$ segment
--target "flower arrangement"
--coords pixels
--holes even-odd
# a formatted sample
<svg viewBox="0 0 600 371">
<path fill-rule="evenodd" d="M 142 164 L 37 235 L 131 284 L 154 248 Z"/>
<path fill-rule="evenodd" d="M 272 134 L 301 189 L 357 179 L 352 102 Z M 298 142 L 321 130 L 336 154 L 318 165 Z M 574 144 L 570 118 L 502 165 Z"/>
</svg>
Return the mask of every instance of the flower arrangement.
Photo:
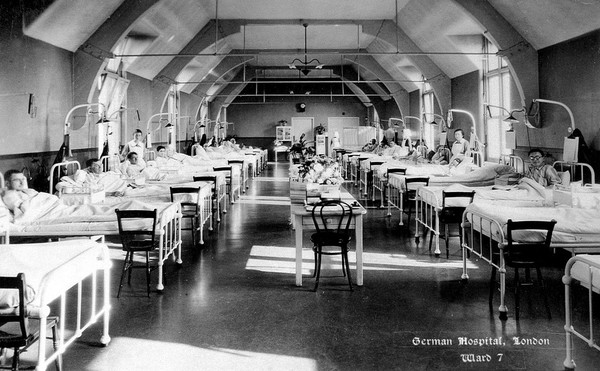
<svg viewBox="0 0 600 371">
<path fill-rule="evenodd" d="M 300 179 L 305 182 L 326 185 L 341 185 L 344 180 L 341 174 L 340 165 L 333 158 L 316 156 L 315 157 L 309 158 L 302 164 L 298 170 L 298 174 Z"/>
</svg>

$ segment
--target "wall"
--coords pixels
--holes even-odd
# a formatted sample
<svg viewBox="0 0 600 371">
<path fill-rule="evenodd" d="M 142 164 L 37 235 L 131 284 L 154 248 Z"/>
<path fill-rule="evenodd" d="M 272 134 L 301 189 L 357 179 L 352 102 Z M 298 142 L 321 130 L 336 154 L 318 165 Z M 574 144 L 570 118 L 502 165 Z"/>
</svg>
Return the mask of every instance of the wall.
<svg viewBox="0 0 600 371">
<path fill-rule="evenodd" d="M 581 130 L 587 143 L 596 150 L 600 149 L 600 30 L 590 34 L 543 49 L 539 51 L 540 85 L 540 98 L 563 102 L 573 111 L 575 126 Z M 562 148 L 563 138 L 567 133 L 569 119 L 566 109 L 555 105 L 544 104 L 540 106 L 543 129 L 538 131 L 532 131 L 532 139 L 537 142 L 541 136 L 546 142 L 539 143 L 546 147 Z"/>
<path fill-rule="evenodd" d="M 367 114 L 367 108 L 357 99 L 353 97 L 335 99 L 332 103 L 329 98 L 309 97 L 296 97 L 287 101 L 259 103 L 246 103 L 234 101 L 227 109 L 227 120 L 235 124 L 233 130 L 229 130 L 228 135 L 237 135 L 238 141 L 247 145 L 262 146 L 273 141 L 275 137 L 275 128 L 280 120 L 287 120 L 290 125 L 292 117 L 313 117 L 315 126 L 321 123 L 326 126 L 329 117 L 359 117 L 362 125 Z M 302 102 L 306 103 L 305 112 L 296 112 L 296 104 Z"/>
<path fill-rule="evenodd" d="M 374 106 L 379 116 L 382 128 L 387 128 L 389 118 L 398 118 L 403 117 L 394 99 L 388 99 L 388 100 L 376 102 Z"/>
<path fill-rule="evenodd" d="M 481 80 L 479 71 L 475 71 L 452 79 L 451 84 L 452 99 L 451 100 L 451 108 L 469 111 L 474 116 L 476 124 L 478 137 L 484 142 L 483 117 L 481 84 Z M 470 138 L 471 128 L 472 124 L 468 115 L 461 113 L 453 113 L 453 121 L 449 130 L 448 139 L 451 143 L 454 139 L 452 132 L 459 127 L 464 130 L 466 140 Z"/>
<path fill-rule="evenodd" d="M 18 9 L 1 7 L 0 12 L 0 50 L 2 54 L 0 58 L 0 116 L 0 155 L 57 150 L 62 143 L 64 118 L 72 102 L 71 74 L 72 62 L 70 53 L 22 35 L 20 17 L 18 23 L 13 20 L 20 15 L 12 12 Z M 28 113 L 29 99 L 28 92 L 34 95 L 36 112 L 32 116 Z"/>
</svg>

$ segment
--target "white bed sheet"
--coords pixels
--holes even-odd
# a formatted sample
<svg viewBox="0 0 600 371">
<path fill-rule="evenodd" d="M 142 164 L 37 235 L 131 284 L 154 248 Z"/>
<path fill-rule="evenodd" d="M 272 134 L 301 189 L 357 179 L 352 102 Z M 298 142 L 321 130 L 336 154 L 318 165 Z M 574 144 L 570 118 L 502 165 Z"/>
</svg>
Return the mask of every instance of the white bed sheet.
<svg viewBox="0 0 600 371">
<path fill-rule="evenodd" d="M 577 256 L 577 260 L 572 266 L 570 271 L 571 277 L 577 280 L 584 286 L 589 288 L 590 278 L 590 269 L 592 273 L 592 287 L 595 292 L 600 292 L 600 268 L 585 263 L 590 262 L 597 265 L 600 265 L 600 255 L 581 254 Z"/>
<path fill-rule="evenodd" d="M 471 218 L 472 213 L 495 221 L 503 228 L 502 235 L 506 234 L 506 224 L 509 218 L 515 221 L 539 220 L 548 221 L 553 219 L 557 221 L 553 231 L 552 244 L 598 243 L 600 246 L 600 213 L 594 210 L 565 207 L 517 207 L 494 204 L 474 203 L 466 207 L 468 219 L 475 231 L 481 231 L 483 226 L 483 231 L 487 236 L 491 236 L 498 241 L 500 237 L 500 232 L 496 224 L 492 224 L 491 234 L 487 223 L 480 223 L 477 217 Z M 530 232 L 515 234 L 514 238 L 521 241 L 539 240 L 539 234 Z"/>
<path fill-rule="evenodd" d="M 89 275 L 95 270 L 110 267 L 110 260 L 107 245 L 87 239 L 77 239 L 55 242 L 30 244 L 4 245 L 0 248 L 0 272 L 6 276 L 15 276 L 19 273 L 25 273 L 26 284 L 34 290 L 35 296 L 30 304 L 39 307 L 45 306 L 58 297 L 65 291 Z"/>
<path fill-rule="evenodd" d="M 442 207 L 442 192 L 468 192 L 475 191 L 475 195 L 473 201 L 474 203 L 505 204 L 509 203 L 511 206 L 524 207 L 542 207 L 546 202 L 546 198 L 541 196 L 536 190 L 530 189 L 522 189 L 513 187 L 508 190 L 499 190 L 493 189 L 493 186 L 481 187 L 471 187 L 460 184 L 455 184 L 447 187 L 431 186 L 418 188 L 417 192 L 420 198 L 426 203 L 434 207 L 439 211 Z M 468 198 L 448 198 L 446 206 L 455 207 L 466 207 L 470 203 Z"/>
<path fill-rule="evenodd" d="M 55 235 L 62 233 L 74 235 L 89 235 L 91 231 L 101 234 L 118 234 L 118 228 L 115 209 L 131 209 L 152 210 L 157 209 L 159 225 L 165 225 L 177 215 L 179 208 L 179 203 L 150 203 L 134 200 L 112 205 L 95 205 L 91 204 L 67 206 L 60 203 L 50 205 L 42 212 L 36 213 L 34 218 L 29 217 L 10 223 L 9 231 L 10 235 L 25 235 L 29 233 Z M 145 227 L 140 224 L 140 228 Z"/>
<path fill-rule="evenodd" d="M 447 176 L 447 173 L 442 173 L 447 166 L 445 165 L 436 165 L 428 164 L 428 166 L 407 167 L 406 175 L 402 175 L 394 173 L 389 175 L 389 182 L 390 186 L 403 190 L 405 184 L 404 179 L 411 176 L 429 176 L 429 186 L 449 186 L 455 184 L 461 184 L 473 187 L 480 187 L 493 185 L 497 175 L 504 174 L 512 169 L 506 165 L 493 165 L 481 167 L 467 173 Z M 383 168 L 387 164 L 382 164 L 379 169 Z"/>
</svg>

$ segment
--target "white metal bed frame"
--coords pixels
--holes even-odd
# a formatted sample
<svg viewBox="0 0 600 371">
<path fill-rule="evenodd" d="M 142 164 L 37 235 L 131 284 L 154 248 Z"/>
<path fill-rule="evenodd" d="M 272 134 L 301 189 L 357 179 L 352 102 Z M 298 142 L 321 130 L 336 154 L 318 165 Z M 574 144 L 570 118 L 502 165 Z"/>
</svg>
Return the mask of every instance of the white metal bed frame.
<svg viewBox="0 0 600 371">
<path fill-rule="evenodd" d="M 435 246 L 434 255 L 438 258 L 441 254 L 439 247 L 440 243 L 439 239 L 440 233 L 439 213 L 442 212 L 436 206 L 431 204 L 418 195 L 417 191 L 415 218 L 416 224 L 415 237 L 415 241 L 419 243 L 419 225 L 423 226 L 424 230 L 424 239 L 429 231 L 433 232 L 435 241 Z M 513 155 L 505 155 L 498 161 L 502 164 L 512 166 L 518 173 L 522 174 L 524 170 L 524 165 L 523 161 L 519 156 Z M 418 213 L 422 210 L 421 214 Z"/>
<path fill-rule="evenodd" d="M 576 181 L 575 176 L 576 171 L 574 170 L 579 170 L 579 174 L 581 175 L 582 184 L 585 178 L 586 170 L 590 177 L 591 181 L 590 184 L 595 184 L 595 172 L 592 166 L 586 163 L 573 162 L 561 161 L 555 161 L 552 166 L 559 171 L 563 172 L 564 171 L 569 170 L 570 174 L 570 181 L 572 182 Z"/>
<path fill-rule="evenodd" d="M 573 370 L 576 366 L 573 357 L 573 335 L 585 341 L 590 347 L 600 351 L 600 346 L 594 341 L 593 318 L 593 293 L 600 293 L 600 287 L 594 287 L 593 283 L 594 273 L 593 268 L 600 271 L 600 261 L 591 260 L 584 255 L 571 257 L 567 263 L 565 269 L 565 274 L 562 279 L 565 286 L 565 326 L 564 326 L 566 338 L 566 356 L 563 364 L 566 370 Z M 575 329 L 573 325 L 572 316 L 571 285 L 574 279 L 571 275 L 571 269 L 576 262 L 586 265 L 589 273 L 588 277 L 589 281 L 581 284 L 588 289 L 588 306 L 589 310 L 588 317 L 588 322 L 589 330 L 587 336 Z"/>
<path fill-rule="evenodd" d="M 164 290 L 163 279 L 163 267 L 164 263 L 171 255 L 178 265 L 182 265 L 181 252 L 182 241 L 181 236 L 181 222 L 182 216 L 181 207 L 177 202 L 177 212 L 174 218 L 163 223 L 156 229 L 159 236 L 159 246 L 158 251 L 159 255 L 158 262 L 158 278 L 157 289 L 160 293 Z M 50 238 L 69 237 L 88 237 L 100 235 L 110 235 L 119 236 L 118 227 L 112 230 L 76 231 L 34 232 L 30 231 L 21 232 L 19 231 L 11 231 L 10 235 L 16 237 L 46 237 Z"/>
<path fill-rule="evenodd" d="M 214 226 L 212 210 L 212 195 L 205 195 L 202 198 L 200 192 L 198 194 L 198 199 L 200 210 L 197 217 L 199 221 L 198 229 L 200 233 L 200 243 L 204 244 L 204 226 L 210 219 L 210 223 L 208 227 L 209 231 L 213 230 Z M 52 185 L 53 183 L 55 170 L 60 167 L 66 167 L 68 172 L 69 168 L 73 169 L 73 173 L 81 168 L 81 167 L 78 161 L 71 160 L 55 164 L 51 167 L 50 176 L 50 193 L 52 193 Z M 220 200 L 224 199 L 225 194 L 221 193 L 224 187 L 218 189 L 219 194 L 218 199 Z M 217 221 L 220 222 L 219 207 L 220 207 L 219 202 L 217 202 Z M 107 161 L 111 156 L 102 157 Z M 91 191 L 91 188 L 85 188 Z M 224 211 L 226 214 L 226 210 L 224 207 Z M 176 187 L 178 185 L 171 185 Z"/>
<path fill-rule="evenodd" d="M 41 295 L 41 307 L 29 309 L 30 315 L 39 318 L 39 342 L 36 370 L 44 370 L 57 359 L 59 355 L 64 354 L 68 347 L 72 345 L 82 334 L 86 329 L 93 325 L 101 318 L 103 319 L 103 327 L 100 342 L 105 346 L 110 342 L 109 327 L 109 313 L 111 309 L 110 298 L 110 274 L 111 262 L 106 249 L 95 269 L 72 286 L 60 294 L 58 337 L 58 344 L 52 354 L 46 357 L 47 319 L 50 313 L 49 305 L 55 298 L 45 298 L 43 289 L 36 295 Z M 66 337 L 66 318 L 67 311 L 66 292 L 77 285 L 77 307 L 75 323 L 75 329 L 71 337 Z M 82 282 L 91 276 L 91 305 L 89 317 L 84 324 L 82 320 L 83 315 L 82 304 L 84 295 Z M 99 288 L 97 283 L 98 279 L 97 274 L 98 270 L 103 272 L 103 288 L 101 303 L 99 303 L 96 293 Z M 104 236 L 94 235 L 89 238 L 98 242 L 104 243 Z"/>
<path fill-rule="evenodd" d="M 503 253 L 504 246 L 508 243 L 502 227 L 499 222 L 486 216 L 477 214 L 467 209 L 463 215 L 462 229 L 463 239 L 462 251 L 463 267 L 463 272 L 461 278 L 464 281 L 468 280 L 467 265 L 467 250 L 497 269 L 499 273 L 500 289 L 499 319 L 506 320 L 508 310 L 505 304 L 505 277 L 506 271 Z M 570 252 L 574 255 L 584 253 L 600 253 L 600 241 L 594 242 L 582 242 L 578 241 L 573 243 L 551 243 L 551 248 L 562 248 Z M 492 262 L 494 246 L 495 242 L 499 251 L 499 259 L 497 263 Z M 475 223 L 481 227 L 476 231 L 469 219 L 478 221 Z M 494 234 L 486 231 L 498 231 L 498 234 L 491 237 L 487 234 Z M 478 244 L 475 246 L 475 236 L 478 240 Z M 488 239 L 484 245 L 484 237 Z"/>
</svg>

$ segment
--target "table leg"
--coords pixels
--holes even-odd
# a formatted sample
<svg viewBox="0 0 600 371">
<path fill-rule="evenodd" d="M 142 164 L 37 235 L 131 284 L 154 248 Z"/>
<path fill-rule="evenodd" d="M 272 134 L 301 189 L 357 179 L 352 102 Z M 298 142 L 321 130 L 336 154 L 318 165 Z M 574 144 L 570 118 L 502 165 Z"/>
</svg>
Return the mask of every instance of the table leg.
<svg viewBox="0 0 600 371">
<path fill-rule="evenodd" d="M 355 229 L 356 247 L 356 267 L 357 285 L 362 287 L 363 283 L 363 218 L 362 213 L 356 216 L 355 224 L 356 223 Z"/>
<path fill-rule="evenodd" d="M 294 215 L 296 252 L 296 286 L 302 286 L 302 256 L 303 240 L 302 215 Z"/>
</svg>

